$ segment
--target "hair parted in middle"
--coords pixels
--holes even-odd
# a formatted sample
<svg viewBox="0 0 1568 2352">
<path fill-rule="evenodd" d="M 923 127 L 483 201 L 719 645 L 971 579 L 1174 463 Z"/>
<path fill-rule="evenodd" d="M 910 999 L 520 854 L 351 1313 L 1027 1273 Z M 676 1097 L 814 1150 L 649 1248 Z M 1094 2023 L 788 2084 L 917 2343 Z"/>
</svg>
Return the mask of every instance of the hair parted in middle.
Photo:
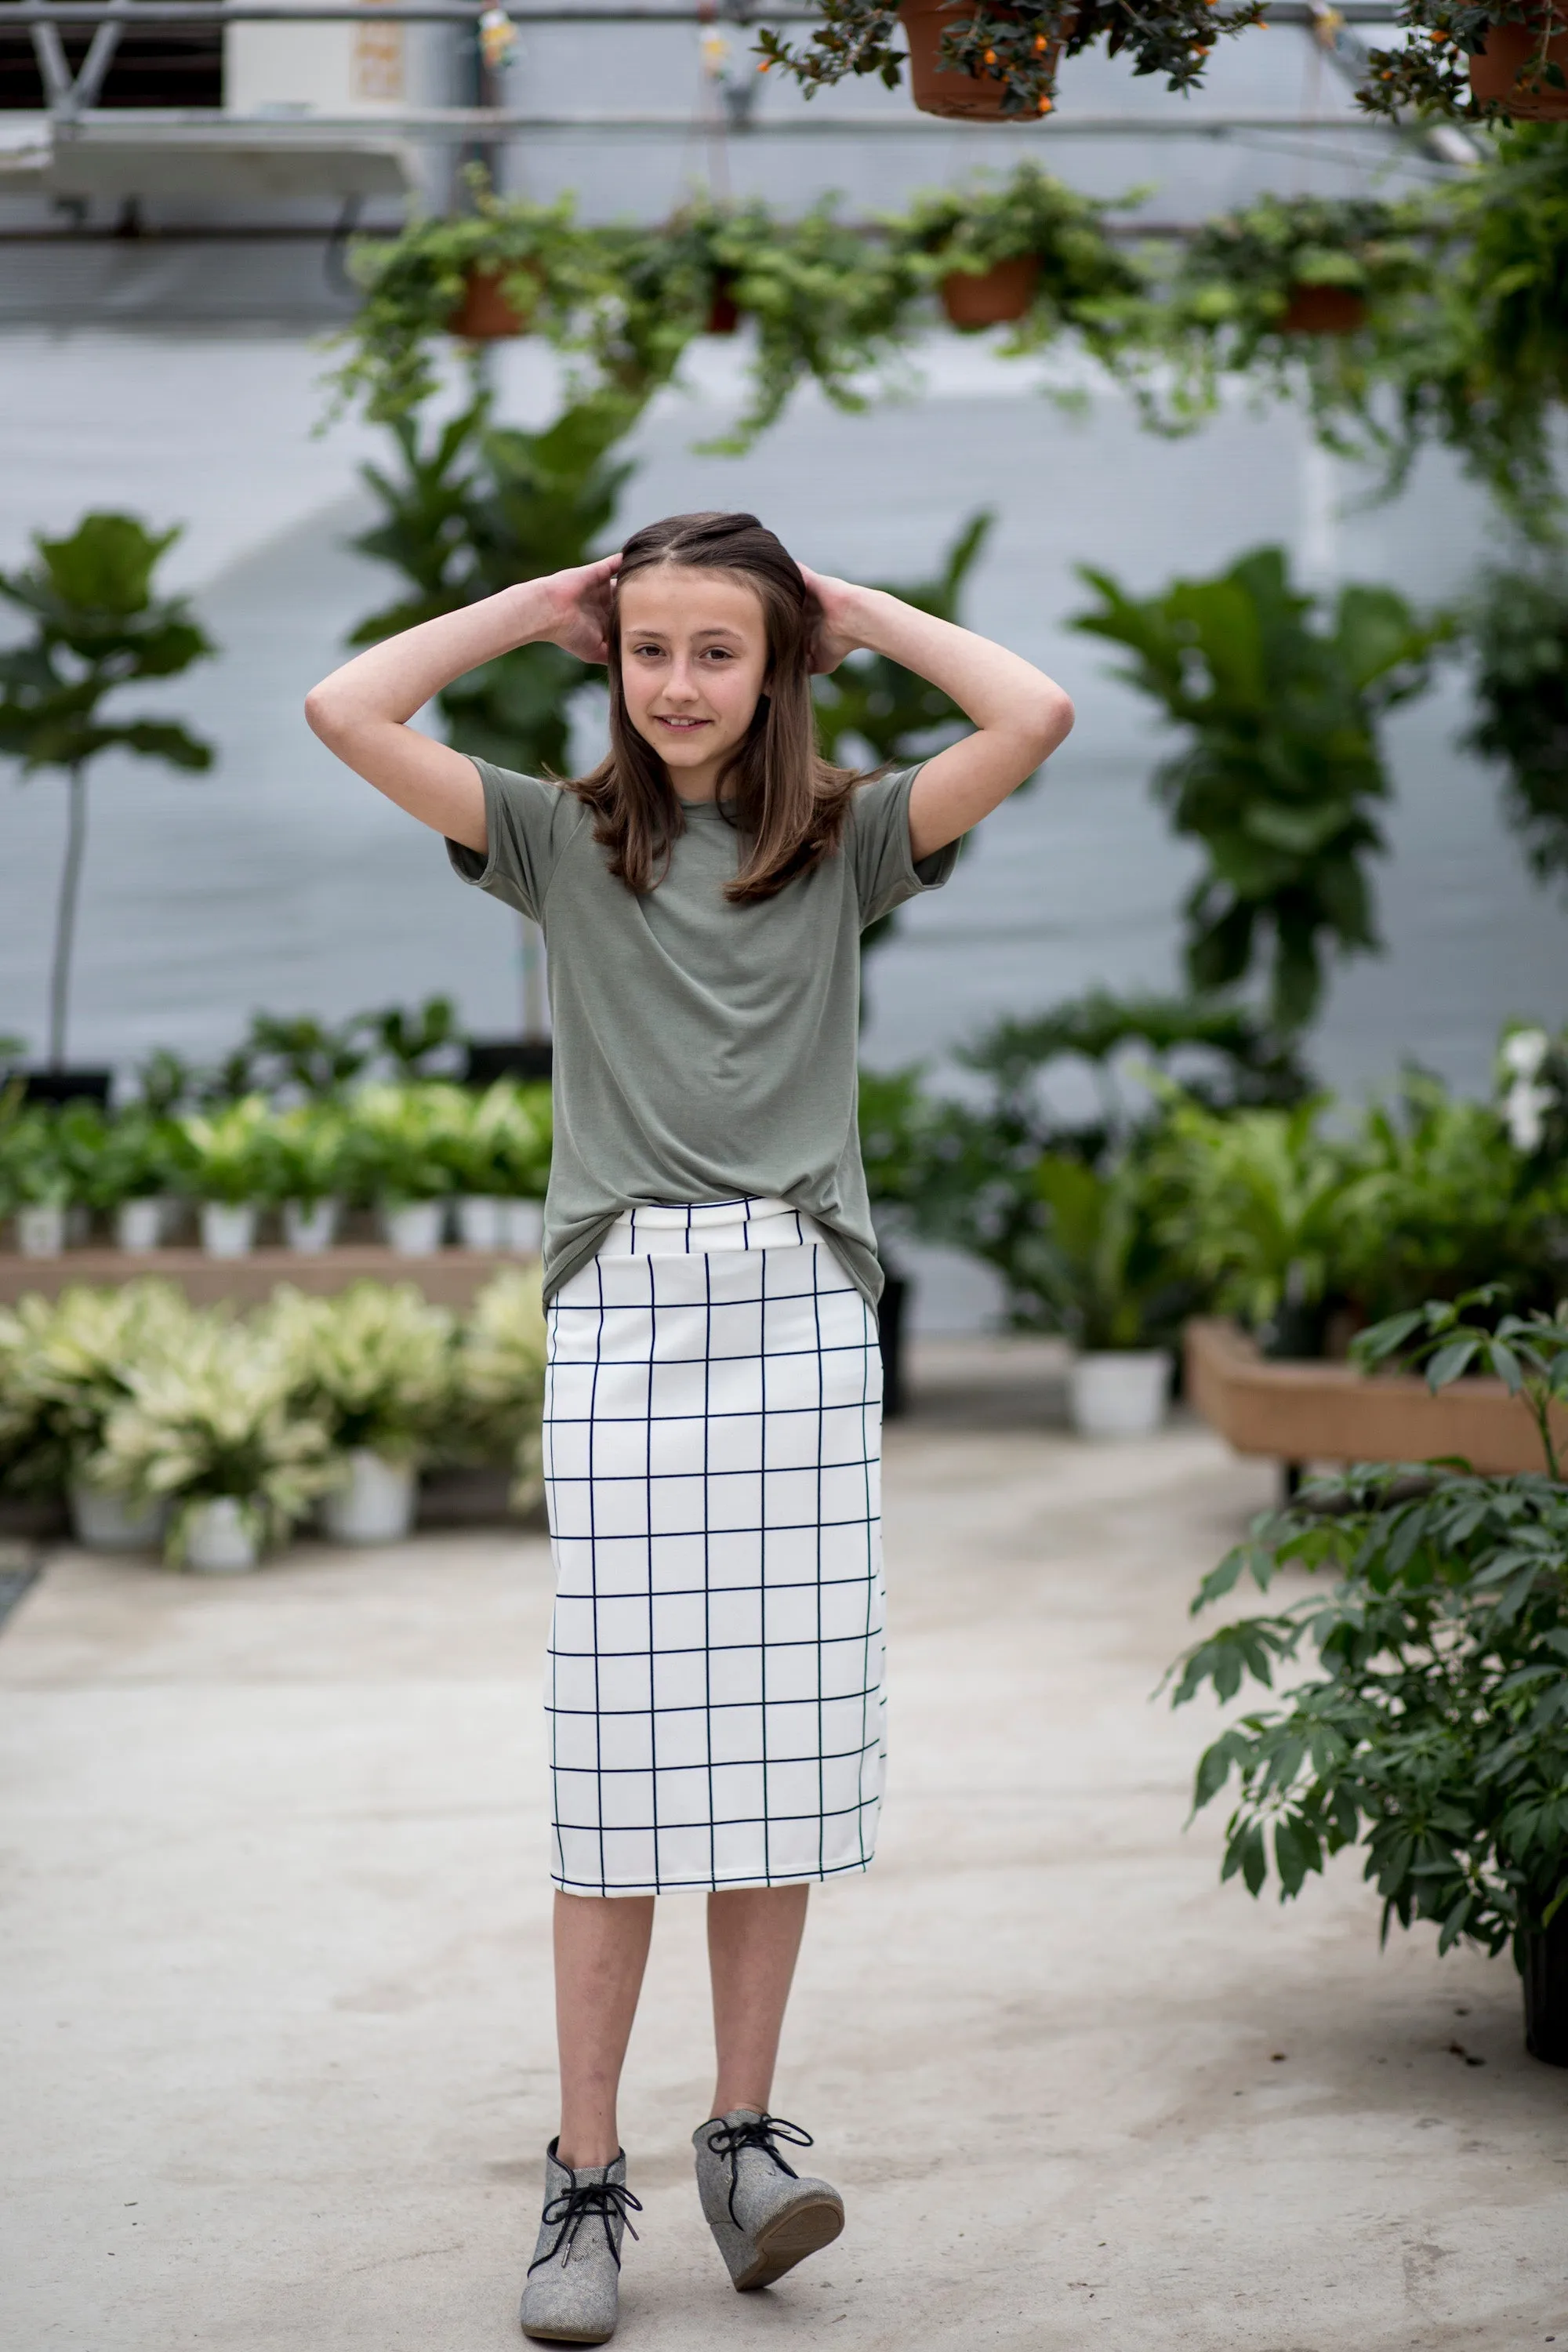
<svg viewBox="0 0 1568 2352">
<path fill-rule="evenodd" d="M 721 779 L 721 810 L 734 824 L 742 844 L 740 866 L 725 895 L 739 904 L 768 898 L 835 851 L 841 838 L 850 794 L 866 772 L 831 765 L 818 751 L 809 679 L 816 608 L 799 569 L 775 535 L 751 514 L 713 511 L 669 517 L 638 530 L 626 541 L 612 595 L 607 630 L 610 709 L 608 757 L 593 772 L 566 784 L 595 811 L 595 838 L 610 852 L 610 871 L 640 896 L 658 887 L 686 815 L 658 751 L 637 732 L 627 714 L 621 671 L 620 591 L 639 573 L 666 565 L 718 571 L 753 588 L 762 604 L 769 654 L 763 686 L 751 725 Z"/>
</svg>

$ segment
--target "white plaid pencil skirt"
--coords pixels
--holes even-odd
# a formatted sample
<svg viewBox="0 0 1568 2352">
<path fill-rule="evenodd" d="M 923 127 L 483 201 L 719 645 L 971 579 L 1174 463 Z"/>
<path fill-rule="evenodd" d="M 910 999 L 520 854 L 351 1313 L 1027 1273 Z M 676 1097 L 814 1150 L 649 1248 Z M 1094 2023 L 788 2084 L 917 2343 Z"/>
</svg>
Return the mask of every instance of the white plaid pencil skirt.
<svg viewBox="0 0 1568 2352">
<path fill-rule="evenodd" d="M 581 1895 L 624 1895 L 816 1881 L 866 1870 L 872 1857 L 884 1776 L 884 1612 L 880 1521 L 881 1369 L 874 1315 L 811 1220 L 778 1200 L 635 1209 L 620 1217 L 595 1258 L 562 1286 L 549 1307 L 543 1471 L 557 1582 L 547 1676 L 556 1885 Z"/>
</svg>

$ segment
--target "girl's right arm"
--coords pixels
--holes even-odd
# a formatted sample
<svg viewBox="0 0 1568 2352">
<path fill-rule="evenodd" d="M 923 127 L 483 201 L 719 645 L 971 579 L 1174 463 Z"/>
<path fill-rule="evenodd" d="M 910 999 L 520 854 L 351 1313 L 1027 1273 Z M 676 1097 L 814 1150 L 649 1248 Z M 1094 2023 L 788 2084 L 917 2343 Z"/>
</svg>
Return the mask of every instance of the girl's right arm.
<svg viewBox="0 0 1568 2352">
<path fill-rule="evenodd" d="M 482 856 L 487 848 L 483 787 L 471 761 L 407 723 L 436 694 L 463 674 L 526 643 L 552 642 L 589 664 L 605 662 L 609 584 L 620 560 L 615 555 L 513 587 L 489 598 L 407 630 L 368 649 L 316 686 L 305 700 L 309 726 L 344 762 L 419 821 Z"/>
</svg>

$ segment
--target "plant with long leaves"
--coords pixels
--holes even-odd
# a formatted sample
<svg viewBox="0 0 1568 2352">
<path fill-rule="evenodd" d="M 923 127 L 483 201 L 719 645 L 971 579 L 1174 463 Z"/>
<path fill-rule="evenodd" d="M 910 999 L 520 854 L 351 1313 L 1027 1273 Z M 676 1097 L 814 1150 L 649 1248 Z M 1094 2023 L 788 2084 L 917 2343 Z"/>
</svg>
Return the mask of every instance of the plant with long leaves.
<svg viewBox="0 0 1568 2352">
<path fill-rule="evenodd" d="M 1333 1592 L 1313 1591 L 1276 1612 L 1227 1623 L 1192 1648 L 1171 1671 L 1178 1706 L 1206 1688 L 1225 1703 L 1249 1680 L 1268 1687 L 1309 1652 L 1318 1670 L 1270 1708 L 1247 1714 L 1209 1746 L 1196 1769 L 1194 1811 L 1212 1802 L 1236 1776 L 1239 1795 L 1226 1826 L 1223 1878 L 1239 1875 L 1254 1896 L 1275 1876 L 1282 1900 L 1293 1897 L 1334 1853 L 1358 1846 L 1383 1903 L 1382 1931 L 1426 1919 L 1438 1926 L 1440 1951 L 1465 1938 L 1495 1954 L 1511 1942 L 1518 1960 L 1568 1901 L 1568 1491 L 1558 1475 L 1560 1438 L 1549 1427 L 1550 1401 L 1568 1397 L 1568 1316 L 1496 1318 L 1489 1289 L 1461 1302 L 1436 1302 L 1362 1335 L 1363 1361 L 1424 1360 L 1435 1390 L 1486 1362 L 1528 1402 L 1543 1441 L 1545 1474 L 1486 1478 L 1437 1464 L 1421 1472 L 1384 1465 L 1309 1485 L 1287 1509 L 1263 1517 L 1199 1588 L 1194 1614 L 1228 1596 L 1245 1575 L 1266 1591 L 1282 1570 L 1336 1574 Z"/>
<path fill-rule="evenodd" d="M 48 1061 L 57 1069 L 66 1061 L 72 957 L 87 830 L 89 770 L 104 753 L 118 751 L 191 774 L 211 768 L 214 750 L 174 718 L 114 717 L 104 707 L 121 688 L 176 677 L 217 650 L 191 615 L 188 599 L 158 593 L 153 573 L 180 532 L 178 527 L 155 534 L 129 514 L 92 511 L 62 539 L 33 535 L 37 562 L 14 573 L 0 572 L 0 594 L 29 618 L 33 634 L 24 644 L 0 652 L 0 751 L 19 761 L 24 777 L 46 769 L 63 772 L 68 783 L 67 842 L 58 896 L 49 984 Z"/>
<path fill-rule="evenodd" d="M 1466 617 L 1466 632 L 1473 656 L 1476 717 L 1465 738 L 1465 747 L 1502 766 L 1505 773 L 1504 809 L 1534 875 L 1542 881 L 1568 882 L 1568 566 L 1560 560 L 1522 569 L 1494 570 L 1486 574 Z"/>
<path fill-rule="evenodd" d="M 1070 624 L 1125 647 L 1132 658 L 1114 674 L 1153 699 L 1188 741 L 1155 772 L 1154 790 L 1170 808 L 1176 832 L 1203 845 L 1208 865 L 1186 899 L 1186 967 L 1194 990 L 1236 986 L 1268 960 L 1270 1021 L 1284 1031 L 1304 1027 L 1319 1006 L 1329 946 L 1345 957 L 1379 949 L 1366 858 L 1386 847 L 1374 811 L 1391 791 L 1376 732 L 1385 713 L 1426 690 L 1434 649 L 1453 633 L 1446 615 L 1418 616 L 1393 589 L 1351 584 L 1341 588 L 1324 622 L 1319 599 L 1292 586 L 1284 550 L 1256 549 L 1210 580 L 1178 580 L 1162 593 L 1139 599 L 1102 571 L 1079 569 L 1100 601 Z"/>
</svg>

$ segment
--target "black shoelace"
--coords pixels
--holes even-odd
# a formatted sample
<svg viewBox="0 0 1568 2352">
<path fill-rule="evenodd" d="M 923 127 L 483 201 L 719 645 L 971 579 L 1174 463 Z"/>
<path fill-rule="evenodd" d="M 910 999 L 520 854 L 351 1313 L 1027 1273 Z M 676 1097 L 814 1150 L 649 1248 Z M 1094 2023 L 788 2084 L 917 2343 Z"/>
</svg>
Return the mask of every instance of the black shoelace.
<svg viewBox="0 0 1568 2352">
<path fill-rule="evenodd" d="M 707 2134 L 707 2145 L 714 2154 L 730 2158 L 731 2177 L 728 2203 L 731 2220 L 740 2227 L 734 2201 L 739 2183 L 739 2157 L 745 2150 L 753 2148 L 767 2156 L 782 2173 L 794 2179 L 800 2177 L 780 2153 L 774 2140 L 782 2138 L 794 2147 L 808 2147 L 815 2144 L 812 2136 L 793 2124 L 766 2114 L 731 2125 L 720 2121 Z"/>
<path fill-rule="evenodd" d="M 542 2219 L 546 2227 L 557 2227 L 556 2241 L 530 2264 L 529 2273 L 553 2259 L 559 2252 L 563 2266 L 569 2261 L 584 2222 L 596 2217 L 602 2221 L 607 2248 L 619 2269 L 621 2256 L 611 2221 L 616 2217 L 635 2239 L 639 2235 L 630 2222 L 628 2210 L 642 2210 L 640 2201 L 623 2184 L 604 2180 L 578 2184 L 574 2179 L 573 2187 L 544 2204 Z"/>
</svg>

